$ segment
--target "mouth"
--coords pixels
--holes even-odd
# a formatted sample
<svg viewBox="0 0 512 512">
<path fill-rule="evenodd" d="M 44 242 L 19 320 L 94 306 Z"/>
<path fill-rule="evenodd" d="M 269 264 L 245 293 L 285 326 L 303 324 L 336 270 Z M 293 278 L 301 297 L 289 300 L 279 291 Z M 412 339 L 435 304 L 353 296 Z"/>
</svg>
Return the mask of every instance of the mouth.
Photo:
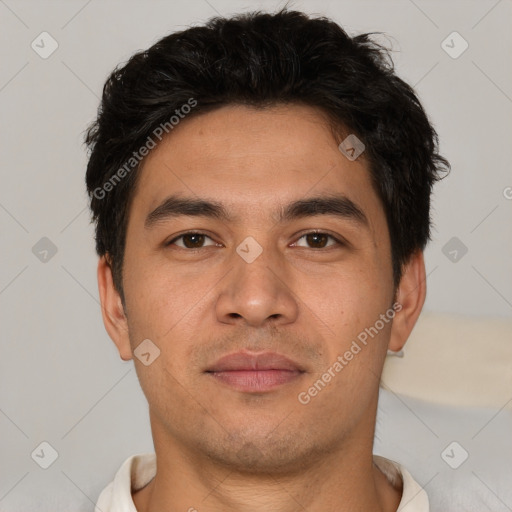
<svg viewBox="0 0 512 512">
<path fill-rule="evenodd" d="M 299 379 L 306 371 L 301 365 L 282 355 L 272 352 L 267 352 L 255 354 L 245 351 L 241 351 L 223 357 L 206 370 L 206 373 L 219 382 L 238 391 L 259 393 L 269 391 Z"/>
</svg>

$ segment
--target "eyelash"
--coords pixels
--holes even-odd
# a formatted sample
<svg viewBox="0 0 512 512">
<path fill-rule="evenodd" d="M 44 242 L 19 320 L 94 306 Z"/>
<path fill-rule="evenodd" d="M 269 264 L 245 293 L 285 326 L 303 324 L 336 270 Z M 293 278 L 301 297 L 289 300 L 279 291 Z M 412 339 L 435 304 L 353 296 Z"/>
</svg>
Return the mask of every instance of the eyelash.
<svg viewBox="0 0 512 512">
<path fill-rule="evenodd" d="M 322 248 L 310 248 L 318 251 L 321 250 L 325 250 L 336 246 L 342 246 L 347 245 L 337 237 L 327 232 L 319 230 L 314 230 L 302 234 L 297 240 L 297 242 L 308 235 L 315 234 L 327 235 L 331 239 L 335 241 L 335 244 Z M 189 231 L 178 236 L 174 238 L 165 244 L 165 246 L 170 246 L 183 237 L 189 235 L 203 235 L 211 240 L 214 240 L 205 233 L 198 231 Z M 205 248 L 206 247 L 191 248 L 177 247 L 190 252 L 198 250 Z"/>
</svg>

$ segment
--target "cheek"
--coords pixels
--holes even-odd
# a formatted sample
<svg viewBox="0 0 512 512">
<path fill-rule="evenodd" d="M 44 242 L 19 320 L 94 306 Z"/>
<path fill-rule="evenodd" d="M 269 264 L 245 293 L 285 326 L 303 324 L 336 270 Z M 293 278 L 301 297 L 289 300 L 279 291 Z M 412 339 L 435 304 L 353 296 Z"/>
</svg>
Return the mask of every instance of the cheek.
<svg viewBox="0 0 512 512">
<path fill-rule="evenodd" d="M 299 287 L 299 296 L 304 298 L 304 303 L 318 315 L 317 321 L 324 320 L 335 331 L 340 330 L 344 332 L 364 327 L 388 307 L 388 285 L 380 283 L 378 269 L 362 262 L 355 262 L 350 265 L 320 275 L 301 276 Z M 309 308 L 305 308 L 306 313 Z"/>
<path fill-rule="evenodd" d="M 311 278 L 302 281 L 302 295 L 310 297 L 306 302 L 308 307 L 302 308 L 305 314 L 323 334 L 326 352 L 327 366 L 315 376 L 315 380 L 330 369 L 334 377 L 327 375 L 326 380 L 332 379 L 331 389 L 343 394 L 349 391 L 356 394 L 367 386 L 372 387 L 378 379 L 375 375 L 380 375 L 381 367 L 387 346 L 394 312 L 388 310 L 391 306 L 391 289 L 387 275 L 384 282 L 380 282 L 381 269 L 362 261 L 330 275 L 324 286 L 318 287 L 319 282 Z M 340 364 L 336 365 L 337 371 L 331 367 L 337 360 Z M 335 393 L 332 399 L 337 400 L 339 396 Z M 380 318 L 387 313 L 385 321 Z M 337 357 L 343 358 L 340 363 Z"/>
<path fill-rule="evenodd" d="M 140 256 L 136 255 L 127 261 L 124 282 L 125 293 L 128 309 L 132 317 L 133 327 L 138 330 L 143 329 L 156 338 L 162 337 L 181 318 L 186 314 L 187 306 L 189 301 L 188 296 L 193 293 L 195 283 L 183 283 L 182 273 L 175 271 L 171 272 L 161 265 L 156 265 L 147 255 L 141 254 Z"/>
<path fill-rule="evenodd" d="M 128 325 L 131 344 L 134 350 L 143 339 L 150 339 L 160 350 L 158 361 L 162 367 L 161 372 L 168 372 L 181 381 L 188 377 L 185 362 L 190 361 L 193 350 L 206 334 L 211 332 L 211 324 L 207 329 L 202 326 L 211 321 L 213 308 L 212 301 L 212 288 L 218 278 L 203 273 L 195 275 L 178 269 L 171 269 L 168 262 L 164 265 L 140 265 L 136 270 L 132 265 L 125 287 L 128 312 Z M 170 378 L 169 385 L 174 382 L 172 378 L 164 373 L 161 378 Z M 142 379 L 150 379 L 151 375 L 142 375 Z M 142 256 L 138 261 L 143 261 Z"/>
<path fill-rule="evenodd" d="M 330 413 L 334 410 L 341 411 L 351 411 L 351 421 L 355 424 L 360 416 L 366 409 L 378 389 L 391 326 L 391 319 L 388 324 L 380 320 L 380 315 L 385 309 L 376 308 L 372 311 L 367 310 L 369 304 L 363 304 L 364 311 L 361 315 L 354 311 L 352 318 L 348 317 L 341 325 L 340 329 L 330 340 L 326 340 L 329 354 L 327 364 L 310 378 L 301 390 L 302 394 L 298 398 L 299 403 L 311 405 L 316 414 Z"/>
</svg>

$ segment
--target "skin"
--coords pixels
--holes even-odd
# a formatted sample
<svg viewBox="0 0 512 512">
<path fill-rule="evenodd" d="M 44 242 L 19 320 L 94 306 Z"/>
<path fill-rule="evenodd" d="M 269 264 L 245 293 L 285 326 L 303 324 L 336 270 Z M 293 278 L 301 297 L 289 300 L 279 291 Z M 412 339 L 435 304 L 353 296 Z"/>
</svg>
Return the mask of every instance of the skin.
<svg viewBox="0 0 512 512">
<path fill-rule="evenodd" d="M 124 310 L 106 258 L 99 258 L 98 281 L 105 326 L 124 361 L 132 358 L 148 404 L 157 461 L 157 476 L 145 487 L 132 495 L 138 511 L 189 510 L 216 512 L 377 511 L 396 511 L 402 495 L 371 462 L 380 377 L 387 349 L 401 350 L 419 315 L 425 299 L 425 267 L 421 250 L 411 256 L 395 295 L 392 276 L 390 239 L 383 208 L 370 183 L 370 176 L 363 156 L 352 162 L 341 153 L 322 113 L 314 108 L 294 105 L 259 110 L 242 106 L 229 106 L 184 120 L 146 157 L 129 214 L 123 276 L 126 306 Z M 306 371 L 297 379 L 264 394 L 235 391 L 204 372 L 219 357 L 242 349 L 277 351 L 300 363 Z M 290 201 L 334 193 L 345 194 L 362 209 L 368 220 L 367 229 L 350 219 L 321 214 L 279 223 L 274 216 Z M 161 221 L 149 230 L 144 227 L 145 216 L 171 194 L 218 201 L 237 219 L 229 222 L 205 217 L 182 216 Z M 350 347 L 352 342 L 396 301 L 402 309 L 306 406 L 298 402 L 298 394 L 309 389 Z M 160 356 L 146 367 L 132 352 L 146 338 L 160 348 Z M 250 235 L 264 250 L 251 264 L 242 259 L 235 249 Z M 195 249 L 184 248 L 184 238 L 166 247 L 165 243 L 192 229 L 208 235 Z M 310 240 L 303 234 L 316 230 L 342 238 L 345 245 L 336 245 L 333 239 Z"/>
</svg>

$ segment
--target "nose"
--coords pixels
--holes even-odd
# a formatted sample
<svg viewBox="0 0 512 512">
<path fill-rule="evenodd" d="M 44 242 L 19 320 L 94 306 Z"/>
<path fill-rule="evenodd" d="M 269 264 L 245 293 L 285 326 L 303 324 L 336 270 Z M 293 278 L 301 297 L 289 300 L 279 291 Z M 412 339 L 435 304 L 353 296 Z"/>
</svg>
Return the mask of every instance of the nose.
<svg viewBox="0 0 512 512">
<path fill-rule="evenodd" d="M 233 264 L 232 271 L 228 273 L 222 284 L 216 303 L 216 313 L 218 321 L 228 324 L 245 323 L 249 326 L 256 327 L 263 327 L 270 322 L 275 326 L 293 323 L 297 318 L 299 309 L 296 296 L 291 288 L 291 278 L 284 261 L 280 260 L 278 255 L 274 254 L 268 249 L 264 249 L 260 255 L 253 261 L 249 262 L 245 260 L 237 253 L 233 254 Z"/>
</svg>

